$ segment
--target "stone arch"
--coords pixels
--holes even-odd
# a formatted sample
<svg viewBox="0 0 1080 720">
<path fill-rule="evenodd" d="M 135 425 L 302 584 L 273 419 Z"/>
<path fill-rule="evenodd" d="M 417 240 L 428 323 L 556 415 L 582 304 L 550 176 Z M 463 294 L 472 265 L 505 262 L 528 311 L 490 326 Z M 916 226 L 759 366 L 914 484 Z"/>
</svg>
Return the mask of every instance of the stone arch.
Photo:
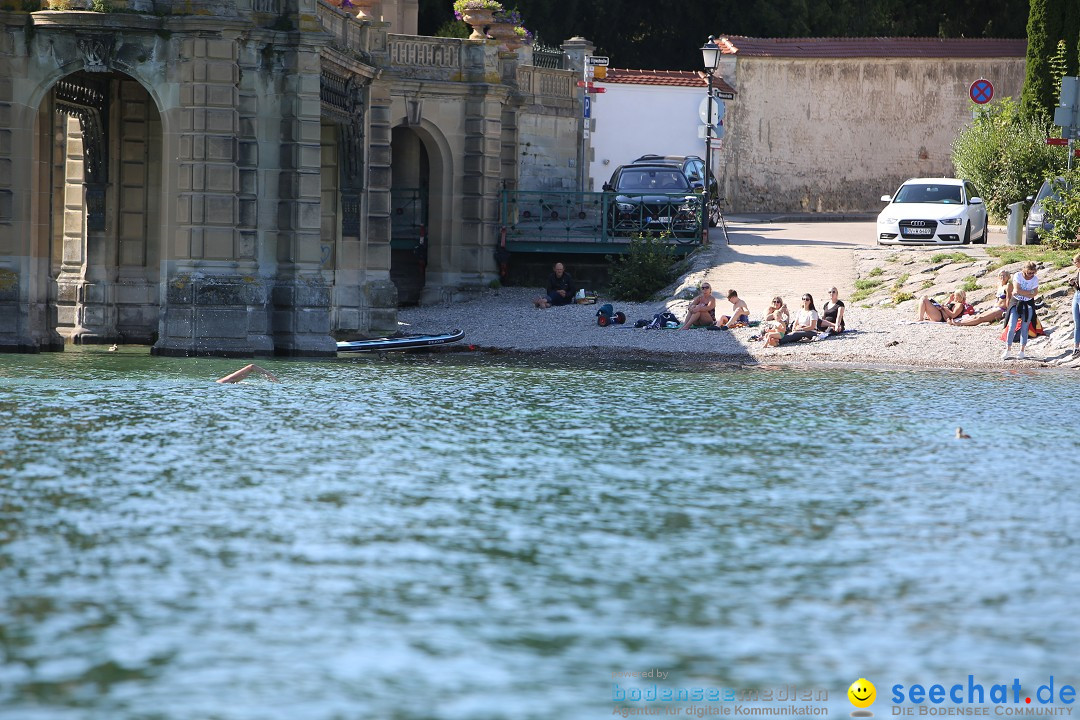
<svg viewBox="0 0 1080 720">
<path fill-rule="evenodd" d="M 111 67 L 94 67 L 82 56 L 47 74 L 30 95 L 28 105 L 36 114 L 32 159 L 34 191 L 31 196 L 32 244 L 40 259 L 36 302 L 44 307 L 45 331 L 54 347 L 65 343 L 153 342 L 158 332 L 163 241 L 166 175 L 171 164 L 164 161 L 168 119 L 157 93 L 145 78 Z"/>
<path fill-rule="evenodd" d="M 442 289 L 452 285 L 455 269 L 453 265 L 453 253 L 460 230 L 453 208 L 453 198 L 458 195 L 457 180 L 454 173 L 454 155 L 450 144 L 443 132 L 433 122 L 423 119 L 412 123 L 405 117 L 398 117 L 392 125 L 391 160 L 391 173 L 394 178 L 400 177 L 401 154 L 394 147 L 394 142 L 407 138 L 415 139 L 417 148 L 422 150 L 427 169 L 425 221 L 427 232 L 427 256 L 426 279 L 421 300 L 441 297 Z M 414 162 L 410 156 L 405 162 Z M 401 258 L 402 249 L 396 251 Z"/>
</svg>

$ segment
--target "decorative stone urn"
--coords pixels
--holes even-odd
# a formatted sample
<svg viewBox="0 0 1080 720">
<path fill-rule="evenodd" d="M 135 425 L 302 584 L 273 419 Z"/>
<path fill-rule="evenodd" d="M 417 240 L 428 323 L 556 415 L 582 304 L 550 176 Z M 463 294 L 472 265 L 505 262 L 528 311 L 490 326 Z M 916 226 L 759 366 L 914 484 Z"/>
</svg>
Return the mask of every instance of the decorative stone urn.
<svg viewBox="0 0 1080 720">
<path fill-rule="evenodd" d="M 472 40 L 485 40 L 487 37 L 484 32 L 485 28 L 493 23 L 495 9 L 489 8 L 468 8 L 462 11 L 462 20 L 472 27 L 473 31 L 469 38 Z"/>
<path fill-rule="evenodd" d="M 362 20 L 373 19 L 371 13 L 372 8 L 377 4 L 379 0 L 326 0 L 331 4 L 338 7 L 342 10 L 351 14 L 358 19 Z"/>
<path fill-rule="evenodd" d="M 508 50 L 514 50 L 521 46 L 522 42 L 522 38 L 518 34 L 513 23 L 509 22 L 500 21 L 496 19 L 490 25 L 488 29 L 488 35 L 495 40 L 499 41 L 500 45 Z"/>
</svg>

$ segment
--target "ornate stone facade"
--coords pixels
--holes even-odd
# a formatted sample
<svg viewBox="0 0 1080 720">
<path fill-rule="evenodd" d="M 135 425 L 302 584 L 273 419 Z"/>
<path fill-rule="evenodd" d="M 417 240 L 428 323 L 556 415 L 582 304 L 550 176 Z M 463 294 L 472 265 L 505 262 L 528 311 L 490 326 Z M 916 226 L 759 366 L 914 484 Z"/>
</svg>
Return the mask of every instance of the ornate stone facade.
<svg viewBox="0 0 1080 720">
<path fill-rule="evenodd" d="M 497 276 L 493 256 L 499 218 L 499 191 L 517 183 L 520 114 L 549 115 L 570 130 L 580 125 L 572 71 L 535 69 L 553 76 L 545 85 L 519 72 L 528 53 L 500 52 L 495 43 L 415 36 L 416 0 L 386 0 L 375 14 L 390 21 L 361 21 L 332 5 L 314 0 L 211 0 L 183 3 L 138 1 L 119 14 L 76 10 L 0 11 L 0 350 L 34 352 L 76 343 L 144 342 L 166 355 L 330 355 L 336 338 L 395 328 L 401 278 L 413 275 L 421 302 L 485 285 Z M 411 225 L 394 199 L 408 194 L 417 200 Z M 427 233 L 424 257 L 400 249 L 416 245 L 415 233 Z M 570 166 L 580 143 L 576 133 L 565 142 Z"/>
</svg>

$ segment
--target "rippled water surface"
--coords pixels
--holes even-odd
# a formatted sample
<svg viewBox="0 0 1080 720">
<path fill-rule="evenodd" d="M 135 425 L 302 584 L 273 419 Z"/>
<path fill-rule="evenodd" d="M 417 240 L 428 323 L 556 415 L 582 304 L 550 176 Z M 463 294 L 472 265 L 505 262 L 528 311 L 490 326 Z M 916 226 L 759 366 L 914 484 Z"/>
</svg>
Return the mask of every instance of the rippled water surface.
<svg viewBox="0 0 1080 720">
<path fill-rule="evenodd" d="M 1079 579 L 1077 475 L 1080 382 L 1058 374 L 691 368 L 657 364 L 543 363 L 445 355 L 263 363 L 284 381 L 214 385 L 240 361 L 149 358 L 144 351 L 73 350 L 62 354 L 0 357 L 0 716 L 17 718 L 599 718 L 612 716 L 612 672 L 664 669 L 670 685 L 757 688 L 792 684 L 830 689 L 840 699 L 855 677 L 877 678 L 879 697 L 894 683 L 1077 675 Z M 852 707 L 837 701 L 830 714 L 843 717 Z M 974 437 L 954 440 L 957 424 Z"/>
</svg>

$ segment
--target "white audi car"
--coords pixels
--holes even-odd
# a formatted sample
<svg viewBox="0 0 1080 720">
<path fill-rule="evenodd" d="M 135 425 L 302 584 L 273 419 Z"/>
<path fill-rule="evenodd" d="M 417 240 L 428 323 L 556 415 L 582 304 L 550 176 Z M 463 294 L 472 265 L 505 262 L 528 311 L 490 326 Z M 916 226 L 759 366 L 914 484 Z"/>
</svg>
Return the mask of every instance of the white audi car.
<svg viewBox="0 0 1080 720">
<path fill-rule="evenodd" d="M 987 240 L 987 212 L 985 204 L 971 182 L 962 179 L 942 178 L 915 178 L 904 182 L 893 196 L 882 196 L 881 201 L 890 203 L 879 215 L 877 221 L 878 244 L 965 244 L 976 242 L 985 244 Z"/>
</svg>

